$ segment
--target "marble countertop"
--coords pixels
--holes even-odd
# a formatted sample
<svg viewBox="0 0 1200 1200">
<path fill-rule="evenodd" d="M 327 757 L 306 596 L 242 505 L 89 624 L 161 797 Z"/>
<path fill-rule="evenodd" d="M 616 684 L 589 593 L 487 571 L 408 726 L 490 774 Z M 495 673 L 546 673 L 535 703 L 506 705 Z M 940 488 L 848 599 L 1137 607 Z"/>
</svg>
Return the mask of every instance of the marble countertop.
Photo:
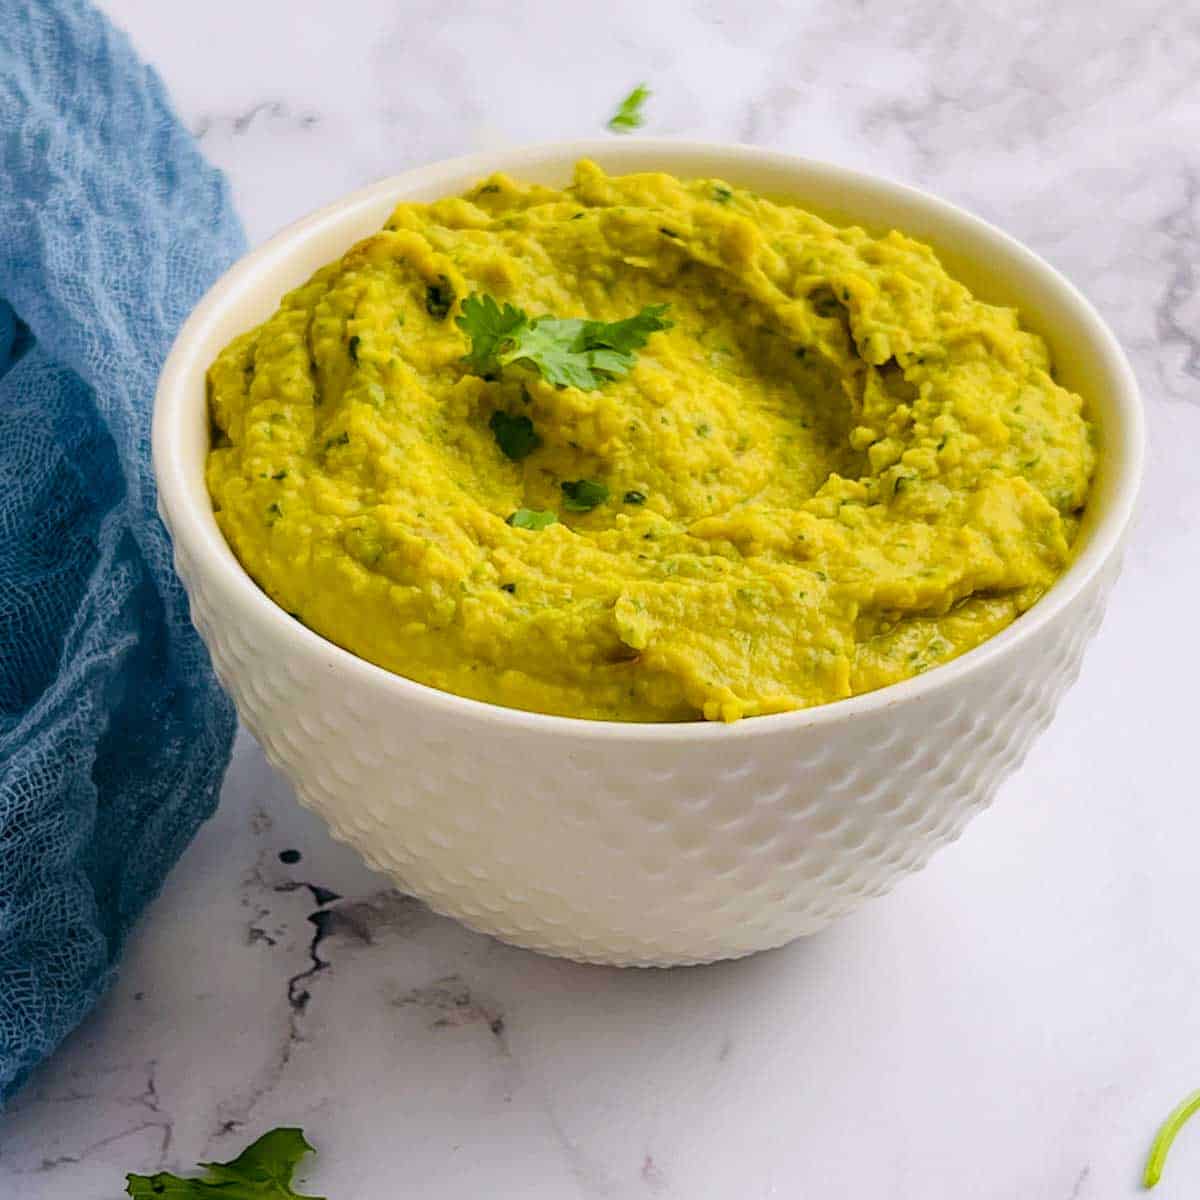
<svg viewBox="0 0 1200 1200">
<path fill-rule="evenodd" d="M 218 815 L 204 828 L 139 928 L 113 994 L 29 1085 L 0 1124 L 0 1195 L 29 1200 L 117 1197 L 126 1172 L 228 1157 L 274 1124 L 301 1124 L 319 1149 L 304 1189 L 339 1200 L 807 1197 L 823 1200 L 1080 1200 L 1132 1196 L 1152 1131 L 1179 1096 L 1200 1085 L 1200 946 L 1196 918 L 1200 818 L 1192 760 L 1198 649 L 1180 636 L 1200 587 L 1200 141 L 1200 22 L 1195 5 L 1111 0 L 988 4 L 608 0 L 604 5 L 445 3 L 108 0 L 105 6 L 161 71 L 185 119 L 230 178 L 252 241 L 350 188 L 416 163 L 492 145 L 594 134 L 633 82 L 651 82 L 648 132 L 760 143 L 882 172 L 936 191 L 1000 224 L 1064 270 L 1099 306 L 1131 353 L 1147 400 L 1152 443 L 1143 517 L 1107 621 L 1055 723 L 993 806 L 924 872 L 820 936 L 744 962 L 673 972 L 622 972 L 542 959 L 470 933 L 393 892 L 301 810 L 248 736 L 240 739 Z M 1200 1185 L 1200 1125 L 1176 1143 L 1160 1195 L 1191 1196 Z"/>
</svg>

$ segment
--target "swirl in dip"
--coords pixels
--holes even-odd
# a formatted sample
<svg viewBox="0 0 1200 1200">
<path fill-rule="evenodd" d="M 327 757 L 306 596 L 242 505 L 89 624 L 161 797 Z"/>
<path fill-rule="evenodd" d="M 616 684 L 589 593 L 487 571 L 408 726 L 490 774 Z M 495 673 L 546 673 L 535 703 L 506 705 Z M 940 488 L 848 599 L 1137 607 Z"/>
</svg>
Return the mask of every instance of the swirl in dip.
<svg viewBox="0 0 1200 1200">
<path fill-rule="evenodd" d="M 879 238 L 715 181 L 646 174 L 614 178 L 584 161 L 565 192 L 493 176 L 462 197 L 398 207 L 385 227 L 285 297 L 277 313 L 222 351 L 208 374 L 214 439 L 207 472 L 218 523 L 246 570 L 278 604 L 318 633 L 371 662 L 436 688 L 507 706 L 580 717 L 635 721 L 726 720 L 820 704 L 897 682 L 961 654 L 1002 629 L 1037 600 L 1066 566 L 1093 470 L 1092 432 L 1079 396 L 1056 384 L 1045 344 L 1009 309 L 981 303 L 945 272 L 930 248 L 893 231 Z M 489 371 L 473 363 L 464 302 L 486 295 L 529 316 L 616 322 L 663 304 L 667 317 L 632 356 L 632 366 L 584 387 L 558 384 L 528 358 Z"/>
</svg>

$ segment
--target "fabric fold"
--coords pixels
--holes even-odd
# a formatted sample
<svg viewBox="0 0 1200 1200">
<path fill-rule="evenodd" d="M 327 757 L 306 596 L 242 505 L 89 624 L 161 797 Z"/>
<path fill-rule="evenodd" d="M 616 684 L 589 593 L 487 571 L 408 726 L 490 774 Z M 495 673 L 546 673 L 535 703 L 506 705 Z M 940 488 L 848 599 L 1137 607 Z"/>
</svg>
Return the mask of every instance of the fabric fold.
<svg viewBox="0 0 1200 1200">
<path fill-rule="evenodd" d="M 208 164 L 174 114 L 159 79 L 104 17 L 80 0 L 0 0 L 0 1099 L 6 1099 L 91 1008 L 110 980 L 128 931 L 216 802 L 236 725 L 231 704 L 219 689 L 173 570 L 168 537 L 156 514 L 150 459 L 150 423 L 156 377 L 177 329 L 207 287 L 243 251 L 243 237 L 224 178 Z"/>
</svg>

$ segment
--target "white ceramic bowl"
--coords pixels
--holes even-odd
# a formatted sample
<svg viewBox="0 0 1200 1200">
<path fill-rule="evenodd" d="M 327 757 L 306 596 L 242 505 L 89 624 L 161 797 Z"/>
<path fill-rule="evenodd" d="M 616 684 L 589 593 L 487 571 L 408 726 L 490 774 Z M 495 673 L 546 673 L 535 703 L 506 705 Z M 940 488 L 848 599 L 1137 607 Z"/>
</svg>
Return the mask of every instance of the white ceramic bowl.
<svg viewBox="0 0 1200 1200">
<path fill-rule="evenodd" d="M 219 677 L 270 760 L 339 837 L 433 908 L 512 943 L 582 960 L 622 964 L 681 964 L 744 955 L 813 932 L 924 864 L 937 847 L 953 839 L 1019 763 L 1078 671 L 1083 649 L 1099 624 L 1135 504 L 1143 457 L 1143 424 L 1136 384 L 1119 346 L 1089 304 L 1052 268 L 1006 235 L 955 207 L 913 189 L 829 165 L 751 148 L 614 138 L 473 156 L 413 170 L 364 189 L 295 224 L 235 265 L 210 291 L 183 328 L 160 378 L 152 447 L 162 514 L 174 538 L 176 563 Z M 288 617 L 246 576 L 215 524 L 203 473 L 208 441 L 205 370 L 227 341 L 271 314 L 283 293 L 382 225 L 395 203 L 455 194 L 492 170 L 560 186 L 583 155 L 616 173 L 660 169 L 682 176 L 714 176 L 882 231 L 893 226 L 935 245 L 949 268 L 983 298 L 1012 304 L 1049 340 L 1063 381 L 1086 397 L 1102 431 L 1100 463 L 1076 561 L 1040 602 L 1003 633 L 955 661 L 897 686 L 811 710 L 720 724 L 621 724 L 554 717 L 501 708 L 439 692 L 359 660 Z"/>
</svg>

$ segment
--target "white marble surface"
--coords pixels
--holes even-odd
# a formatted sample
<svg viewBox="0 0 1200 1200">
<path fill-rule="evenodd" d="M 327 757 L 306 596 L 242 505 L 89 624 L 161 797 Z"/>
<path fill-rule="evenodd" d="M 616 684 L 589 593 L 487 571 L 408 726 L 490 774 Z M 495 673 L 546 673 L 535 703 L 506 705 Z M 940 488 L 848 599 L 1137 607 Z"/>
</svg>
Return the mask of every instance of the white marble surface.
<svg viewBox="0 0 1200 1200">
<path fill-rule="evenodd" d="M 1133 1195 L 1149 1136 L 1176 1098 L 1200 1084 L 1200 938 L 1197 934 L 1196 645 L 1197 544 L 1200 504 L 1200 10 L 1193 1 L 747 3 L 743 0 L 513 4 L 111 0 L 105 5 L 162 72 L 186 120 L 231 179 L 252 240 L 350 188 L 412 164 L 489 145 L 597 133 L 618 97 L 641 78 L 655 88 L 647 132 L 762 143 L 873 169 L 929 187 L 1001 224 L 1065 270 L 1097 303 L 1131 351 L 1147 399 L 1153 443 L 1144 517 L 1106 625 L 1056 723 L 994 806 L 924 873 L 818 938 L 747 962 L 670 973 L 600 970 L 540 959 L 466 932 L 394 895 L 303 812 L 248 738 L 240 741 L 219 814 L 202 832 L 135 936 L 117 988 L 0 1120 L 0 1196 L 34 1200 L 117 1197 L 125 1172 L 226 1157 L 273 1124 L 300 1123 L 319 1148 L 307 1189 L 337 1200 L 528 1198 L 1085 1200 Z M 1178 1141 L 1159 1194 L 1182 1197 L 1200 1189 L 1200 1125 Z"/>
</svg>

